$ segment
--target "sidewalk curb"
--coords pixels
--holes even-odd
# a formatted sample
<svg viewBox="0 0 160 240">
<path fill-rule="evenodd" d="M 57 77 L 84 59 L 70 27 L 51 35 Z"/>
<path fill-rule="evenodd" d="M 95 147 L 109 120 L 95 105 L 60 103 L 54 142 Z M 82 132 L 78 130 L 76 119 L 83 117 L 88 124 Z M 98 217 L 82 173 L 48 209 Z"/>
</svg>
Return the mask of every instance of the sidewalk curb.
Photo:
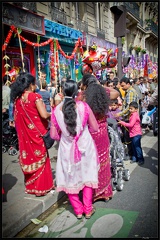
<svg viewBox="0 0 160 240">
<path fill-rule="evenodd" d="M 49 192 L 46 196 L 38 198 L 33 195 L 25 194 L 24 191 L 23 178 L 23 174 L 21 173 L 21 169 L 17 167 L 18 163 L 17 164 L 15 170 L 13 165 L 14 161 L 13 159 L 17 158 L 17 156 L 9 156 L 7 153 L 5 156 L 8 162 L 5 163 L 8 168 L 8 163 L 11 168 L 7 171 L 18 178 L 18 182 L 10 190 L 7 195 L 8 201 L 2 204 L 2 236 L 5 238 L 10 238 L 14 237 L 27 226 L 32 223 L 30 219 L 38 218 L 48 209 L 55 204 L 58 206 L 60 201 L 62 197 L 67 196 L 64 192 L 57 193 L 56 190 L 53 194 Z M 49 149 L 49 154 L 51 161 L 52 170 L 56 171 L 55 170 L 56 165 L 57 143 L 52 147 L 54 148 Z M 148 133 L 146 132 L 142 134 L 142 138 Z"/>
</svg>

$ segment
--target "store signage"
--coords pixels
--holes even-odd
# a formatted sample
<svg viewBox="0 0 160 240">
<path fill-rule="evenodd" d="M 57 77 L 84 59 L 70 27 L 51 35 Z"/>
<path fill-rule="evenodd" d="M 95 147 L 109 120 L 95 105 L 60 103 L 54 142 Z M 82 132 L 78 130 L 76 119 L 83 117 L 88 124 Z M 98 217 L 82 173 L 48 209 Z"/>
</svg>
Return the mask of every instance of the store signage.
<svg viewBox="0 0 160 240">
<path fill-rule="evenodd" d="M 83 34 L 79 31 L 72 28 L 70 28 L 61 24 L 47 20 L 46 18 L 44 21 L 45 29 L 46 33 L 48 30 L 48 32 L 62 36 L 67 37 L 74 39 L 83 38 Z"/>
<path fill-rule="evenodd" d="M 13 25 L 17 27 L 18 28 L 22 28 L 20 29 L 25 30 L 41 35 L 45 35 L 44 21 L 44 17 L 36 14 L 29 11 L 13 5 L 8 3 L 3 2 L 2 13 L 2 23 L 10 26 Z"/>
<path fill-rule="evenodd" d="M 87 41 L 88 46 L 90 46 L 94 43 L 92 42 L 96 43 L 97 46 L 108 49 L 112 49 L 114 52 L 117 47 L 117 45 L 108 41 L 107 41 L 103 39 L 98 38 L 89 34 L 88 34 L 84 37 L 88 40 Z"/>
</svg>

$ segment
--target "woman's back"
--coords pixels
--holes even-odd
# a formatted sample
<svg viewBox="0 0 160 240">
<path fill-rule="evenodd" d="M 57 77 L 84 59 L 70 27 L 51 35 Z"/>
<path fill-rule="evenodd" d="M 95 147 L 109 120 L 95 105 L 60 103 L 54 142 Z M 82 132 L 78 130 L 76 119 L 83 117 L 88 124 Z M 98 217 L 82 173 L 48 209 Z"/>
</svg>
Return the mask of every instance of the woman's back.
<svg viewBox="0 0 160 240">
<path fill-rule="evenodd" d="M 56 127 L 56 128 L 61 130 L 61 135 L 58 152 L 57 164 L 57 168 L 56 172 L 57 178 L 58 191 L 64 190 L 64 191 L 68 192 L 72 191 L 76 193 L 81 189 L 83 184 L 87 181 L 89 185 L 91 181 L 92 182 L 96 182 L 97 176 L 98 155 L 97 155 L 94 143 L 88 128 L 88 124 L 87 124 L 90 112 L 89 108 L 87 104 L 77 100 L 76 105 L 76 111 L 77 115 L 76 122 L 76 132 L 77 132 L 76 136 L 71 136 L 68 131 L 64 122 L 64 116 L 62 110 L 63 102 L 56 106 L 54 110 L 54 116 L 53 113 L 51 119 Z M 82 155 L 79 159 L 78 155 L 79 150 Z M 88 160 L 92 159 L 92 161 Z"/>
</svg>

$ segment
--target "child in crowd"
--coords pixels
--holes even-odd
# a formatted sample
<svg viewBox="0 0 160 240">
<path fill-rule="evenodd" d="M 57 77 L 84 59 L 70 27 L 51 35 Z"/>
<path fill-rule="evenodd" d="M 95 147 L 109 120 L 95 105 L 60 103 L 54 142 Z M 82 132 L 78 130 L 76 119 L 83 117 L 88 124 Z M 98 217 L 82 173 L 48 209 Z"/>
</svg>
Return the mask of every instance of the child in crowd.
<svg viewBox="0 0 160 240">
<path fill-rule="evenodd" d="M 129 123 L 123 121 L 119 121 L 119 125 L 120 124 L 129 128 L 129 135 L 131 139 L 132 143 L 133 156 L 132 157 L 131 163 L 139 162 L 137 163 L 140 165 L 144 164 L 144 159 L 142 150 L 141 145 L 142 130 L 141 127 L 140 119 L 138 111 L 138 103 L 136 102 L 132 102 L 129 104 L 129 108 L 130 114 Z"/>
<path fill-rule="evenodd" d="M 115 119 L 117 122 L 117 117 L 116 119 L 115 114 L 121 112 L 120 107 L 119 109 L 118 99 L 114 99 L 110 101 L 109 112 L 108 110 L 107 116 L 108 118 Z M 120 126 L 118 126 L 118 131 L 120 135 L 121 137 L 122 135 L 122 131 Z M 119 117 L 119 120 L 122 120 L 122 117 Z"/>
</svg>

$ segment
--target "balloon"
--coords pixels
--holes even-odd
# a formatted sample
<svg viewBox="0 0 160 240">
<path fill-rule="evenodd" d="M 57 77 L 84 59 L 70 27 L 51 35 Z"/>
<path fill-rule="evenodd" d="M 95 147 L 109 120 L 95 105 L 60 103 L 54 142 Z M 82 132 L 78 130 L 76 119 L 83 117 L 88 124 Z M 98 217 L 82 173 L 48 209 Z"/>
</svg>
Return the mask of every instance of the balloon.
<svg viewBox="0 0 160 240">
<path fill-rule="evenodd" d="M 90 50 L 88 51 L 86 50 L 83 55 L 82 60 L 83 63 L 82 68 L 82 74 L 89 72 L 91 73 L 95 73 L 100 70 L 102 70 L 106 68 L 111 68 L 115 67 L 117 63 L 117 59 L 115 55 L 109 51 L 106 50 L 102 48 L 98 47 L 94 44 L 90 47 Z"/>
</svg>

